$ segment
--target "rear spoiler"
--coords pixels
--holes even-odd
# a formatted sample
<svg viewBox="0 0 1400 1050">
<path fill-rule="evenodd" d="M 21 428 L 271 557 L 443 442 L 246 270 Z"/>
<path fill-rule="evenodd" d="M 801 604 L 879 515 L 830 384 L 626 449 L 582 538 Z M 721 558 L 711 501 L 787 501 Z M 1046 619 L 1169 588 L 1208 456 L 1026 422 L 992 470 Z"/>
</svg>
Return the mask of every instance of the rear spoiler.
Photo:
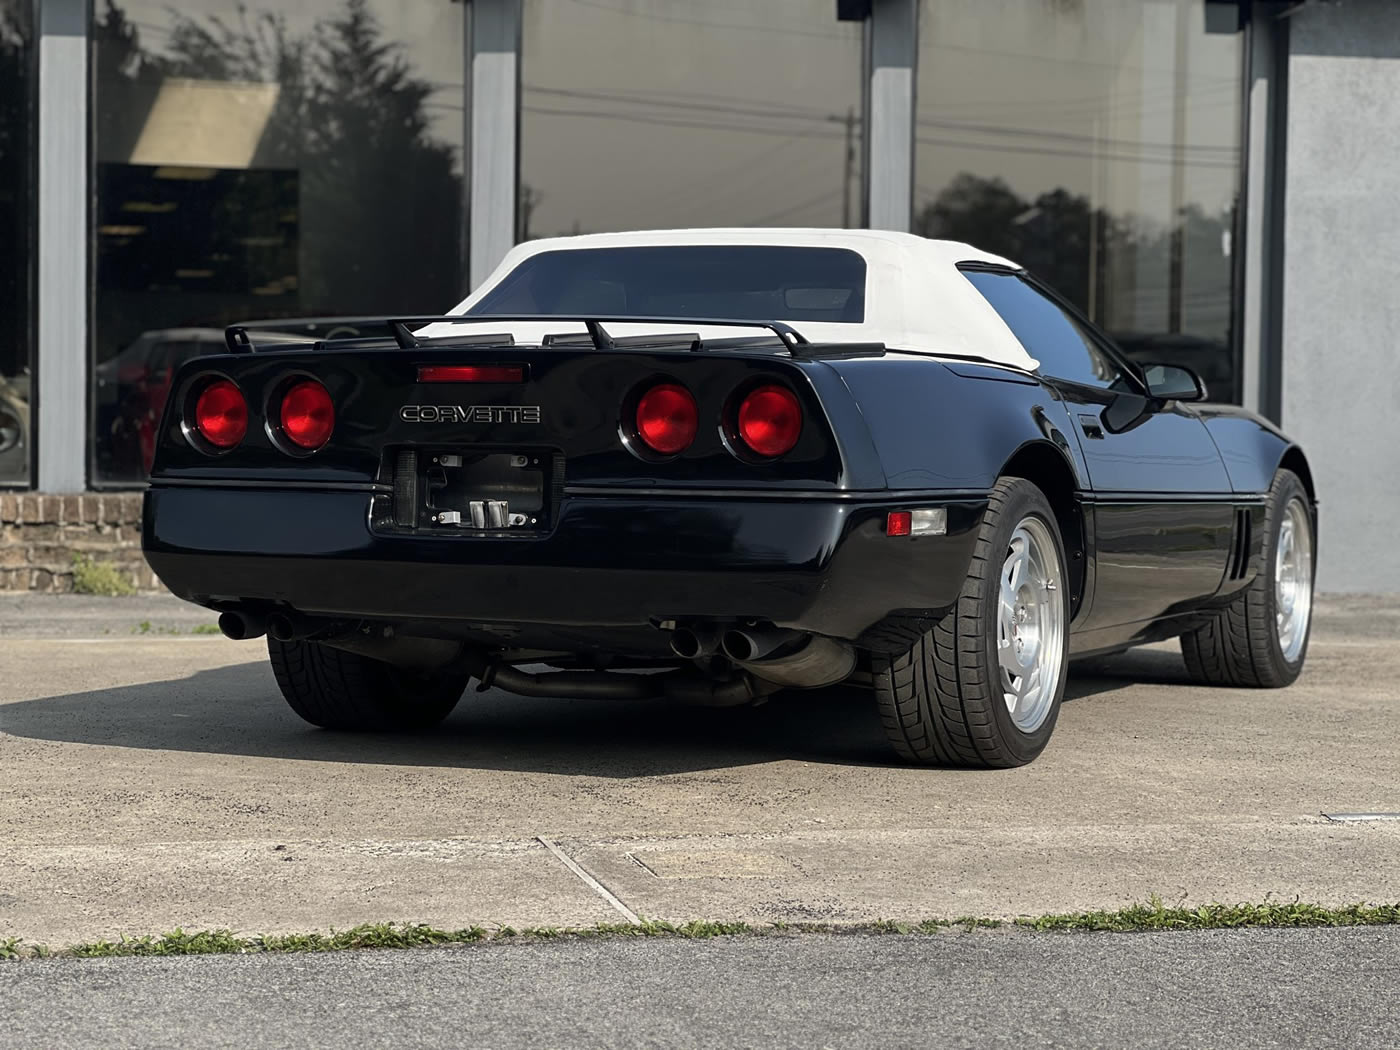
<svg viewBox="0 0 1400 1050">
<path fill-rule="evenodd" d="M 880 343 L 846 343 L 814 344 L 785 322 L 727 318 L 572 315 L 480 314 L 472 315 L 276 319 L 252 321 L 229 326 L 225 331 L 225 341 L 231 353 L 249 353 L 257 351 L 251 332 L 325 329 L 331 337 L 316 339 L 317 345 L 365 343 L 361 330 L 380 328 L 402 349 L 409 350 L 442 344 L 440 339 L 422 340 L 409 329 L 435 324 L 526 323 L 578 323 L 584 325 L 594 350 L 605 351 L 632 345 L 655 345 L 659 342 L 685 341 L 695 351 L 706 349 L 698 335 L 648 336 L 614 339 L 602 324 L 664 324 L 767 329 L 772 332 L 794 358 L 882 356 L 886 347 Z M 489 344 L 497 346 L 514 342 L 509 334 L 482 336 L 467 335 L 451 341 L 453 345 Z M 337 337 L 334 333 L 348 329 L 356 334 Z M 545 345 L 555 345 L 566 337 L 551 338 Z"/>
</svg>

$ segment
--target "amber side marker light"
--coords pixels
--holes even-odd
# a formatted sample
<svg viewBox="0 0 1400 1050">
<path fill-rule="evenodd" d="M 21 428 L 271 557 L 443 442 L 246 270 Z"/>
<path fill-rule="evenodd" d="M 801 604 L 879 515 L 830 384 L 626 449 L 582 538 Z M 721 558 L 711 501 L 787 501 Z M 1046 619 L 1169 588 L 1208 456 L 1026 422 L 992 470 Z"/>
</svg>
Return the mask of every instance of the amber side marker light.
<svg viewBox="0 0 1400 1050">
<path fill-rule="evenodd" d="M 524 366 L 480 365 L 434 365 L 432 366 L 420 366 L 417 370 L 418 383 L 519 383 L 524 381 Z"/>
<path fill-rule="evenodd" d="M 947 531 L 947 508 L 924 508 L 911 511 L 888 511 L 885 527 L 886 534 L 891 537 L 929 535 L 945 535 Z"/>
<path fill-rule="evenodd" d="M 216 449 L 227 450 L 237 446 L 247 434 L 248 408 L 242 392 L 231 380 L 219 379 L 208 384 L 198 395 L 194 409 L 194 429 L 201 438 Z"/>
</svg>

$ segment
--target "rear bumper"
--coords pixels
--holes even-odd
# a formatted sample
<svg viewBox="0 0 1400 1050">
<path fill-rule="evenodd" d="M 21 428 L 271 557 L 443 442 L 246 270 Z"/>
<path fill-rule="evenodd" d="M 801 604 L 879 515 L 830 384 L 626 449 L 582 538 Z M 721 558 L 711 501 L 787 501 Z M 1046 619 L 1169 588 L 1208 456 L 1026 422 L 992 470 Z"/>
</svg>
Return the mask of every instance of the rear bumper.
<svg viewBox="0 0 1400 1050">
<path fill-rule="evenodd" d="M 941 609 L 955 601 L 966 575 L 986 499 L 801 499 L 565 497 L 552 533 L 535 538 L 387 536 L 370 530 L 368 492 L 282 488 L 166 486 L 156 482 L 145 497 L 143 545 L 150 566 L 176 595 L 211 607 L 280 606 L 310 615 L 474 625 L 534 624 L 574 628 L 637 627 L 663 620 L 750 618 L 851 640 L 892 613 Z M 887 537 L 883 531 L 887 510 L 947 506 L 948 534 L 935 537 Z"/>
</svg>

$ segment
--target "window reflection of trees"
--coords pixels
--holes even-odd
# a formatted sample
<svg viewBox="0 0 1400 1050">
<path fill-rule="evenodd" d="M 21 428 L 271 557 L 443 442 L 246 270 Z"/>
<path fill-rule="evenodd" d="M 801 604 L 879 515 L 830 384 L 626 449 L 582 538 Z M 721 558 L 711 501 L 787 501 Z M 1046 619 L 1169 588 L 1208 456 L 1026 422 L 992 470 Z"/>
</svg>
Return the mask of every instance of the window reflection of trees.
<svg viewBox="0 0 1400 1050">
<path fill-rule="evenodd" d="M 259 11 L 242 8 L 231 18 L 172 13 L 163 49 L 152 51 L 117 2 L 108 0 L 96 24 L 98 135 L 129 122 L 113 111 L 134 97 L 130 86 L 155 85 L 169 78 L 279 85 L 276 101 L 249 168 L 295 170 L 298 181 L 295 263 L 301 272 L 284 275 L 299 293 L 290 308 L 336 311 L 438 309 L 462 293 L 461 174 L 454 169 L 452 148 L 430 135 L 427 103 L 434 87 L 415 75 L 400 45 L 391 42 L 365 0 L 343 0 L 300 36 L 274 7 Z M 247 209 L 223 209 L 217 220 L 236 228 L 247 221 Z M 246 226 L 234 232 L 247 238 Z"/>
<path fill-rule="evenodd" d="M 30 222 L 31 108 L 31 27 L 27 16 L 28 4 L 19 0 L 0 0 L 0 483 L 23 481 L 28 473 L 30 416 L 29 411 Z"/>
<path fill-rule="evenodd" d="M 915 233 L 966 242 L 1026 266 L 1116 338 L 1127 354 L 1141 361 L 1175 361 L 1203 374 L 1217 399 L 1233 399 L 1231 280 L 1229 260 L 1220 248 L 1229 235 L 1232 217 L 1215 218 L 1188 204 L 1174 228 L 1154 227 L 1136 216 L 1112 214 L 1103 208 L 1092 208 L 1088 198 L 1057 187 L 1030 200 L 1015 193 L 1004 180 L 964 173 L 957 176 L 915 216 Z M 1161 316 L 1161 325 L 1147 331 L 1135 330 L 1120 319 L 1132 316 L 1134 302 L 1148 302 Z M 1174 237 L 1191 266 L 1180 289 L 1168 288 Z M 1173 328 L 1167 303 L 1172 296 L 1181 298 L 1189 323 Z M 1190 323 L 1191 314 L 1220 320 Z"/>
<path fill-rule="evenodd" d="M 379 19 L 366 0 L 317 0 L 322 17 L 299 28 L 273 0 L 261 8 L 229 5 L 227 14 L 193 14 L 170 8 L 159 25 L 135 21 L 117 0 L 104 0 L 94 17 L 94 115 L 98 152 L 97 295 L 94 323 L 100 379 L 93 400 L 98 473 L 105 481 L 137 481 L 169 376 L 106 364 L 148 331 L 177 328 L 209 333 L 245 317 L 439 312 L 464 293 L 463 179 L 453 146 L 433 133 L 434 85 L 414 70 L 410 52 Z M 210 122 L 226 118 L 249 139 L 243 159 L 207 134 Z M 197 125 L 196 142 L 179 140 L 181 122 Z"/>
</svg>

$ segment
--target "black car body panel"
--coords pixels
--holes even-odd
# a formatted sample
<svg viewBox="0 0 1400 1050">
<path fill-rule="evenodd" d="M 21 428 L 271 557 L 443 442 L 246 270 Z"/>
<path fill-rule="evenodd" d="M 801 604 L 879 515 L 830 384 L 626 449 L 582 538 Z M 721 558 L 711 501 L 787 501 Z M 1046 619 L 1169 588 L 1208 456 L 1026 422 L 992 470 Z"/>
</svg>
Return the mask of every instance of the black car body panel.
<svg viewBox="0 0 1400 1050">
<path fill-rule="evenodd" d="M 369 497 L 363 492 L 173 486 L 152 488 L 146 502 L 146 556 L 182 596 L 219 607 L 231 602 L 283 606 L 314 616 L 437 623 L 438 632 L 527 642 L 530 648 L 557 648 L 556 627 L 578 636 L 586 626 L 617 636 L 634 629 L 630 652 L 661 656 L 668 639 L 653 626 L 665 620 L 759 620 L 851 640 L 897 608 L 944 608 L 955 599 L 986 500 L 944 501 L 950 520 L 948 536 L 897 544 L 883 533 L 888 507 L 910 507 L 909 501 L 776 499 L 703 496 L 568 496 L 556 526 L 546 535 L 528 538 L 437 536 L 428 538 L 376 535 L 367 519 Z"/>
<path fill-rule="evenodd" d="M 508 654 L 606 654 L 608 660 L 660 661 L 676 624 L 762 623 L 889 651 L 934 622 L 956 601 L 972 563 L 978 528 L 997 480 L 1011 472 L 1040 484 L 1055 505 L 1070 562 L 1073 655 L 1108 651 L 1174 634 L 1249 583 L 1248 546 L 1259 541 L 1265 495 L 1279 464 L 1293 463 L 1311 485 L 1301 453 L 1273 425 L 1239 408 L 1155 400 L 1138 389 L 1112 391 L 1059 382 L 1016 368 L 895 348 L 883 353 L 797 353 L 776 339 L 714 349 L 671 344 L 621 348 L 471 344 L 407 348 L 371 341 L 353 346 L 321 343 L 199 358 L 178 370 L 160 433 L 145 507 L 144 550 L 153 569 L 174 593 L 217 610 L 291 614 L 313 623 L 377 624 L 420 635 L 461 640 Z M 748 453 L 728 429 L 737 397 L 763 383 L 787 388 L 800 402 L 804 426 L 792 452 L 770 461 Z M 691 391 L 702 422 L 690 447 L 671 457 L 650 453 L 629 428 L 640 392 L 665 381 Z M 214 376 L 234 381 L 249 403 L 248 436 L 231 451 L 214 454 L 190 434 L 192 399 Z M 314 378 L 328 390 L 337 416 L 331 441 L 311 455 L 289 445 L 276 422 L 280 394 L 300 378 Z M 439 512 L 463 513 L 475 487 L 525 508 L 511 527 L 466 530 Z M 419 382 L 421 366 L 483 364 L 520 369 L 521 382 L 438 384 Z M 890 511 L 945 512 L 942 534 L 888 535 Z M 509 485 L 488 458 L 520 465 Z"/>
</svg>

